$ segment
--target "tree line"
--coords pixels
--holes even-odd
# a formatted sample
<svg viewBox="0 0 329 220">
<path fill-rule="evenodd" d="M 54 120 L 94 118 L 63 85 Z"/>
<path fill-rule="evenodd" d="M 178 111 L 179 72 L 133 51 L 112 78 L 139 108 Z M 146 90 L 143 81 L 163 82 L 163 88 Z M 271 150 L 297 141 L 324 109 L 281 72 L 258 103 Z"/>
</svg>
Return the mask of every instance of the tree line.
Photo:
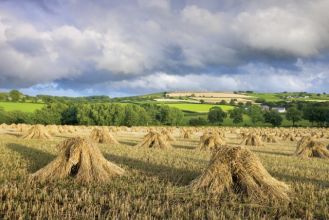
<svg viewBox="0 0 329 220">
<path fill-rule="evenodd" d="M 30 102 L 35 103 L 40 102 L 45 103 L 66 102 L 91 103 L 102 103 L 111 101 L 111 98 L 108 96 L 95 96 L 77 97 L 55 96 L 46 95 L 42 95 L 30 96 L 22 93 L 18 90 L 12 90 L 6 93 L 4 92 L 0 92 L 0 101 L 13 102 Z"/>
<path fill-rule="evenodd" d="M 223 111 L 220 107 L 215 107 L 211 108 L 207 115 L 207 119 L 202 117 L 195 118 L 189 119 L 189 124 L 193 126 L 210 124 L 215 125 L 222 125 L 225 119 L 225 118 L 229 117 L 233 123 L 237 125 L 244 122 L 244 115 L 248 115 L 253 125 L 262 125 L 267 122 L 273 126 L 281 126 L 284 116 L 285 115 L 286 119 L 292 122 L 292 125 L 295 126 L 302 120 L 308 120 L 312 125 L 323 126 L 329 126 L 329 103 L 305 103 L 301 102 L 296 104 L 294 103 L 289 105 L 286 113 L 282 114 L 275 110 L 263 110 L 260 106 L 256 105 L 252 105 L 238 106 L 232 110 L 227 113 Z"/>
<path fill-rule="evenodd" d="M 105 125 L 124 126 L 153 125 L 181 125 L 183 120 L 184 115 L 182 111 L 176 108 L 170 107 L 165 105 L 147 104 L 140 105 L 132 104 L 103 103 L 101 104 L 87 104 L 71 103 L 67 104 L 63 103 L 49 103 L 43 108 L 32 113 L 27 113 L 18 111 L 6 112 L 0 109 L 0 123 L 5 123 L 9 124 L 14 123 L 41 124 L 47 125 L 50 124 L 62 125 L 60 124 L 77 125 Z"/>
<path fill-rule="evenodd" d="M 27 113 L 19 111 L 6 112 L 0 108 L 0 123 L 5 123 L 10 124 L 14 123 L 39 124 L 48 124 L 89 125 L 112 125 L 117 126 L 156 125 L 189 125 L 193 126 L 212 125 L 223 125 L 225 118 L 230 118 L 235 125 L 245 125 L 245 115 L 249 116 L 252 126 L 261 126 L 271 124 L 274 126 L 281 126 L 284 117 L 291 122 L 293 126 L 297 125 L 302 120 L 308 120 L 312 126 L 329 126 L 329 103 L 310 103 L 304 102 L 290 103 L 285 114 L 281 114 L 273 110 L 266 111 L 257 105 L 236 105 L 234 109 L 228 112 L 224 112 L 220 107 L 212 107 L 206 117 L 200 117 L 194 116 L 188 121 L 184 120 L 185 118 L 184 114 L 181 110 L 165 105 L 149 104 L 107 103 L 81 103 L 71 102 L 67 103 L 63 102 L 53 102 L 48 104 L 40 110 L 36 110 L 34 113 Z"/>
</svg>

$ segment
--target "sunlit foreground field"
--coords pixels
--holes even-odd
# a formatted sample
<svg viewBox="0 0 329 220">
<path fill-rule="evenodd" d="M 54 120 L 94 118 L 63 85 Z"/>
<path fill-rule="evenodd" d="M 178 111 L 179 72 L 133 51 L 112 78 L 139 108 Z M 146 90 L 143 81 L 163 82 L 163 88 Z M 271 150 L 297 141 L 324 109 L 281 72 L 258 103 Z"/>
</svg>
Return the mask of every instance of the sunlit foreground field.
<svg viewBox="0 0 329 220">
<path fill-rule="evenodd" d="M 95 127 L 51 126 L 41 128 L 49 134 L 48 138 L 34 139 L 29 133 L 30 126 L 25 125 L 1 125 L 0 130 L 0 219 L 154 219 L 292 219 L 329 219 L 329 159 L 315 157 L 307 158 L 294 155 L 298 141 L 304 136 L 309 136 L 327 145 L 329 141 L 329 129 L 257 129 L 223 128 L 150 128 L 102 127 L 120 142 L 116 144 L 107 144 L 93 143 L 101 152 L 105 159 L 114 163 L 125 171 L 123 175 L 111 177 L 106 182 L 77 182 L 73 176 L 57 180 L 42 182 L 31 180 L 31 175 L 53 161 L 59 154 L 58 144 L 68 138 L 77 136 L 88 138 Z M 230 147 L 239 146 L 246 136 L 256 134 L 264 140 L 262 146 L 247 146 L 258 158 L 270 175 L 289 186 L 288 200 L 270 200 L 266 202 L 250 198 L 243 193 L 224 192 L 221 194 L 211 193 L 206 190 L 194 190 L 190 184 L 204 172 L 209 163 L 213 149 L 200 149 L 200 137 L 209 130 L 213 133 L 220 133 L 221 140 Z M 150 130 L 161 132 L 166 131 L 173 139 L 166 141 L 173 146 L 169 148 L 150 148 L 137 145 Z M 275 139 L 276 143 L 268 143 L 266 139 Z M 214 174 L 216 178 L 220 178 L 221 172 Z"/>
</svg>

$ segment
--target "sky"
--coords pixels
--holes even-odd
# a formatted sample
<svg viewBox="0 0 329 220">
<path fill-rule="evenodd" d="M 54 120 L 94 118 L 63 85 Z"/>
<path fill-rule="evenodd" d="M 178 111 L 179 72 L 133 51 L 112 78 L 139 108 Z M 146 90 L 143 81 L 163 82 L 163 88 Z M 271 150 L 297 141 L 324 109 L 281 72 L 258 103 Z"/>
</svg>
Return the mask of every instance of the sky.
<svg viewBox="0 0 329 220">
<path fill-rule="evenodd" d="M 300 91 L 315 92 L 329 92 L 329 0 L 323 0 L 177 0 L 0 0 L 0 90 L 18 89 L 29 95 L 44 94 L 66 96 L 108 95 L 112 97 L 133 95 L 164 91 L 226 91 L 249 90 L 264 92 Z"/>
</svg>

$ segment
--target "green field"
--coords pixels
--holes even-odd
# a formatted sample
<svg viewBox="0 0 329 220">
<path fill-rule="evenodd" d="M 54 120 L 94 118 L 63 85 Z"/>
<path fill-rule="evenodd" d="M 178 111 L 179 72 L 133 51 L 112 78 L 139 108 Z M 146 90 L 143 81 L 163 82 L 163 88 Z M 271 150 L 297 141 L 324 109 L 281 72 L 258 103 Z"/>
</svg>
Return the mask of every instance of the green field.
<svg viewBox="0 0 329 220">
<path fill-rule="evenodd" d="M 164 104 L 171 107 L 175 107 L 179 109 L 184 111 L 195 112 L 200 112 L 198 113 L 204 112 L 208 112 L 210 108 L 217 106 L 222 108 L 224 111 L 228 111 L 233 109 L 234 108 L 233 106 L 225 105 L 221 105 L 203 104 L 192 104 L 178 103 L 176 104 Z"/>
<path fill-rule="evenodd" d="M 284 100 L 280 97 L 279 96 L 278 94 L 272 93 L 255 93 L 251 94 L 248 94 L 253 97 L 258 98 L 264 99 L 269 102 L 275 102 Z"/>
<path fill-rule="evenodd" d="M 45 104 L 30 103 L 26 103 L 8 102 L 0 102 L 0 108 L 2 108 L 6 111 L 16 111 L 29 112 L 33 112 L 37 110 L 42 108 L 44 105 Z"/>
<path fill-rule="evenodd" d="M 307 101 L 322 102 L 329 101 L 329 95 L 327 94 L 321 94 L 309 93 L 305 94 L 293 93 L 250 93 L 252 94 L 247 94 L 256 99 L 259 98 L 264 99 L 268 102 L 288 101 L 296 100 L 297 101 Z"/>
</svg>

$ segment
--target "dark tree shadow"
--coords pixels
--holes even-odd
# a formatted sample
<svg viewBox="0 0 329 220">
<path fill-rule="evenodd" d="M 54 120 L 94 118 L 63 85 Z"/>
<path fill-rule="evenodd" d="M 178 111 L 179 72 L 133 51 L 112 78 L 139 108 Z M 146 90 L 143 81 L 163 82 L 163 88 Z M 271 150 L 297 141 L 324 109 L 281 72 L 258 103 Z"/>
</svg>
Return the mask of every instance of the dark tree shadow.
<svg viewBox="0 0 329 220">
<path fill-rule="evenodd" d="M 55 158 L 55 156 L 49 153 L 33 148 L 27 147 L 23 145 L 14 143 L 10 143 L 6 145 L 6 147 L 12 150 L 17 152 L 22 155 L 24 159 L 28 161 L 28 165 L 27 169 L 29 173 L 33 173 L 46 165 Z"/>
<path fill-rule="evenodd" d="M 123 164 L 127 166 L 132 169 L 140 171 L 147 175 L 154 176 L 158 177 L 160 180 L 172 183 L 173 185 L 182 186 L 188 185 L 191 181 L 197 177 L 201 173 L 185 169 L 180 169 L 167 166 L 163 165 L 156 164 L 143 161 L 132 158 L 125 157 L 111 154 L 106 154 L 105 157 L 112 162 L 119 164 Z"/>
</svg>

